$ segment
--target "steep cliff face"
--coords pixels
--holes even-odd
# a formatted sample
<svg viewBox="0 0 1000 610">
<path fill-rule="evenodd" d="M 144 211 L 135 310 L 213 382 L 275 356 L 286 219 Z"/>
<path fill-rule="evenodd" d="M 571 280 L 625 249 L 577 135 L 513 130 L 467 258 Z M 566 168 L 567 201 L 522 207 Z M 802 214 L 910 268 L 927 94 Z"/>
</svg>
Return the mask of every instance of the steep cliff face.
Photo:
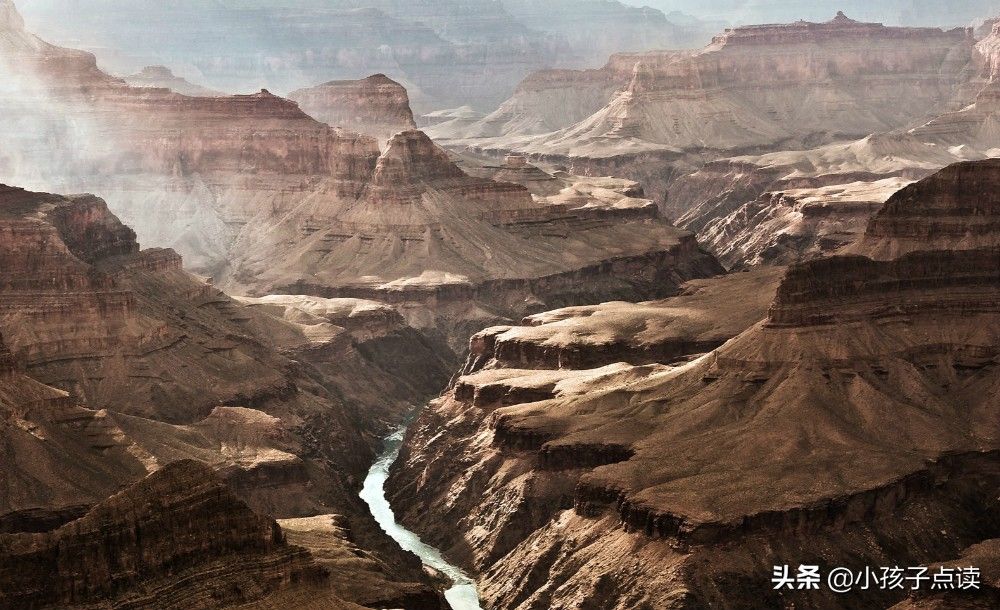
<svg viewBox="0 0 1000 610">
<path fill-rule="evenodd" d="M 165 66 L 146 66 L 141 70 L 123 79 L 126 83 L 134 87 L 151 88 L 165 88 L 183 95 L 201 97 L 223 97 L 223 93 L 193 83 L 179 76 L 175 75 L 171 69 Z"/>
<path fill-rule="evenodd" d="M 525 86 L 495 114 L 449 133 L 447 125 L 434 127 L 434 136 L 456 148 L 468 147 L 493 154 L 515 151 L 552 162 L 567 164 L 578 173 L 611 173 L 642 181 L 648 192 L 661 198 L 677 170 L 730 154 L 803 147 L 903 127 L 943 111 L 958 108 L 975 93 L 965 88 L 976 42 L 970 31 L 891 27 L 857 22 L 840 14 L 830 22 L 738 27 L 727 31 L 699 52 L 653 52 L 620 56 L 598 73 L 600 86 L 582 85 L 579 104 L 570 104 L 572 125 L 549 121 L 544 97 L 570 98 L 580 82 L 594 80 L 585 73 L 553 80 L 542 95 Z M 595 101 L 608 89 L 615 90 L 603 103 Z M 544 81 L 544 74 L 531 78 Z"/>
<path fill-rule="evenodd" d="M 875 231 L 912 206 L 926 228 L 903 256 L 886 260 L 841 255 L 792 266 L 783 277 L 767 316 L 716 349 L 681 366 L 621 364 L 586 370 L 554 370 L 545 350 L 504 349 L 519 333 L 504 329 L 479 337 L 480 349 L 450 393 L 430 405 L 407 438 L 401 460 L 390 481 L 394 502 L 406 522 L 481 575 L 481 589 L 492 606 L 524 609 L 591 603 L 603 608 L 687 608 L 725 606 L 839 608 L 845 603 L 882 608 L 904 600 L 906 592 L 854 590 L 845 597 L 825 591 L 780 593 L 767 584 L 772 565 L 920 565 L 957 557 L 967 546 L 996 537 L 1000 522 L 993 491 L 1000 475 L 997 417 L 999 251 L 951 236 L 951 223 L 990 228 L 993 161 L 951 167 L 907 190 L 925 195 L 907 205 L 888 203 L 869 227 Z M 541 348 L 570 333 L 543 332 L 535 343 Z M 647 334 L 638 326 L 627 344 L 641 346 Z M 543 370 L 516 370 L 527 358 Z M 553 331 L 566 314 L 554 312 Z M 914 526 L 927 535 L 912 538 Z"/>
<path fill-rule="evenodd" d="M 296 101 L 306 113 L 329 125 L 373 136 L 383 146 L 396 133 L 416 129 L 407 91 L 403 86 L 380 73 L 361 80 L 345 81 L 332 81 L 315 87 L 297 90 L 289 95 L 290 99 Z"/>
<path fill-rule="evenodd" d="M 0 522 L 8 532 L 60 524 L 129 483 L 178 459 L 196 459 L 210 465 L 251 507 L 281 516 L 326 513 L 344 514 L 359 544 L 391 567 L 388 577 L 426 595 L 430 590 L 415 558 L 403 555 L 379 532 L 355 492 L 387 424 L 402 417 L 417 396 L 433 396 L 445 381 L 452 365 L 440 355 L 448 350 L 418 335 L 389 307 L 379 304 L 333 307 L 323 320 L 304 311 L 299 315 L 242 305 L 182 269 L 180 256 L 168 250 L 140 250 L 133 233 L 94 196 L 61 197 L 2 186 L 0 190 L 0 331 L 5 336 L 0 394 L 6 409 L 0 448 L 8 466 L 0 502 Z"/>
<path fill-rule="evenodd" d="M 645 200 L 629 206 L 623 193 L 604 199 L 581 192 L 557 200 L 533 195 L 527 186 L 467 175 L 422 132 L 410 131 L 394 135 L 378 160 L 368 185 L 356 201 L 332 205 L 329 200 L 316 198 L 277 224 L 262 219 L 245 227 L 246 247 L 237 242 L 236 250 L 245 253 L 236 260 L 229 284 L 256 293 L 304 293 L 327 297 L 359 297 L 396 303 L 413 326 L 444 331 L 460 352 L 469 333 L 497 321 L 518 318 L 543 306 L 596 301 L 612 297 L 635 298 L 669 295 L 682 280 L 718 273 L 718 263 L 701 253 L 689 235 L 674 230 Z"/>
<path fill-rule="evenodd" d="M 290 91 L 332 79 L 352 79 L 379 71 L 407 84 L 423 112 L 470 103 L 480 109 L 493 108 L 507 97 L 526 73 L 549 66 L 578 67 L 597 65 L 615 51 L 691 47 L 708 41 L 713 33 L 696 20 L 673 24 L 658 10 L 637 8 L 602 0 L 539 3 L 480 0 L 415 1 L 389 0 L 326 0 L 266 2 L 255 1 L 207 7 L 193 0 L 165 5 L 147 0 L 132 3 L 109 15 L 99 0 L 80 0 L 74 5 L 78 14 L 71 25 L 65 22 L 58 6 L 29 2 L 20 8 L 47 39 L 96 49 L 103 64 L 120 73 L 130 73 L 154 59 L 157 64 L 193 66 L 215 88 L 233 92 L 265 86 L 276 91 Z M 174 33 L 165 38 L 147 34 L 157 24 Z"/>
<path fill-rule="evenodd" d="M 950 166 L 928 178 L 902 189 L 891 197 L 872 219 L 862 239 L 849 250 L 879 259 L 894 258 L 910 252 L 932 248 L 938 250 L 966 250 L 1000 247 L 1000 160 L 990 159 L 985 161 L 960 163 Z"/>
<path fill-rule="evenodd" d="M 394 300 L 413 325 L 443 332 L 461 352 L 470 330 L 553 306 L 615 298 L 652 298 L 672 293 L 679 281 L 718 272 L 718 264 L 700 252 L 690 236 L 674 230 L 641 201 L 620 205 L 630 196 L 598 195 L 599 184 L 567 194 L 564 199 L 536 199 L 525 186 L 466 174 L 423 134 L 412 129 L 394 135 L 380 154 L 375 138 L 336 130 L 307 116 L 295 103 L 266 93 L 218 98 L 192 98 L 157 89 L 139 89 L 115 83 L 102 85 L 97 96 L 63 92 L 59 99 L 73 102 L 101 137 L 101 145 L 80 148 L 89 154 L 56 173 L 76 190 L 110 193 L 109 203 L 146 243 L 177 248 L 192 269 L 212 275 L 226 289 L 254 294 L 291 293 Z M 358 85 L 363 89 L 386 87 L 398 97 L 400 90 L 378 79 Z M 428 313 L 438 304 L 450 311 Z M 578 285 L 581 277 L 591 278 L 588 286 Z"/>
<path fill-rule="evenodd" d="M 271 519 L 257 515 L 235 497 L 208 468 L 193 461 L 176 462 L 95 506 L 80 518 L 47 533 L 0 535 L 1 580 L 0 607 L 89 607 L 96 603 L 113 608 L 222 607 L 262 600 L 275 593 L 294 588 L 318 589 L 328 576 L 303 548 L 288 545 L 278 525 Z M 347 603 L 331 598 L 331 607 L 348 608 Z"/>
<path fill-rule="evenodd" d="M 997 34 L 993 33 L 977 44 L 965 89 L 978 92 L 969 105 L 952 112 L 945 112 L 914 128 L 873 134 L 859 140 L 804 150 L 729 158 L 708 163 L 696 172 L 680 177 L 671 186 L 662 207 L 666 214 L 677 219 L 677 225 L 697 233 L 700 240 L 729 266 L 744 266 L 767 262 L 789 262 L 829 254 L 854 243 L 864 234 L 868 219 L 892 194 L 913 181 L 953 163 L 995 157 L 1000 140 L 998 92 L 994 65 Z"/>
</svg>

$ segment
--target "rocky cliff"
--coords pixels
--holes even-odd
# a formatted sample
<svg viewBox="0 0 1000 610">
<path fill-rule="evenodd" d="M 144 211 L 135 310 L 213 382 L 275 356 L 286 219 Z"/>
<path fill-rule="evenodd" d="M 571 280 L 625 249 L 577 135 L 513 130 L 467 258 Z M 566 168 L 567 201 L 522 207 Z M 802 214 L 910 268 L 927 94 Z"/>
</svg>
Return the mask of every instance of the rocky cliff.
<svg viewBox="0 0 1000 610">
<path fill-rule="evenodd" d="M 423 134 L 413 129 L 395 134 L 380 153 L 375 138 L 334 129 L 309 117 L 293 102 L 266 93 L 214 98 L 193 98 L 158 89 L 141 89 L 104 80 L 88 89 L 49 86 L 46 91 L 101 136 L 99 145 L 78 147 L 88 153 L 54 170 L 73 190 L 109 193 L 109 204 L 145 243 L 178 248 L 191 268 L 212 275 L 223 288 L 248 294 L 289 293 L 396 301 L 412 324 L 445 335 L 460 352 L 471 330 L 553 306 L 614 298 L 653 298 L 670 294 L 680 281 L 717 272 L 719 265 L 699 251 L 691 236 L 675 230 L 639 198 L 598 193 L 599 185 L 578 189 L 559 199 L 535 195 L 523 185 L 467 174 Z M 382 88 L 397 97 L 401 90 L 378 79 L 352 86 L 355 93 Z M 33 168 L 35 182 L 49 174 L 24 158 L 17 166 Z M 54 47 L 52 65 L 70 56 Z M 443 310 L 428 314 L 439 303 Z"/>
<path fill-rule="evenodd" d="M 388 423 L 402 418 L 416 396 L 433 396 L 447 377 L 446 350 L 419 336 L 386 306 L 374 304 L 385 312 L 353 327 L 349 312 L 319 320 L 245 307 L 182 269 L 181 258 L 170 250 L 140 250 L 134 234 L 95 196 L 62 197 L 2 186 L 0 190 L 0 328 L 5 342 L 0 390 L 6 410 L 0 445 L 10 467 L 4 480 L 0 516 L 7 530 L 61 523 L 129 483 L 178 459 L 196 459 L 209 465 L 252 507 L 282 516 L 324 513 L 344 514 L 360 544 L 391 566 L 391 578 L 419 589 L 424 580 L 416 560 L 393 548 L 362 507 L 355 490 Z"/>
<path fill-rule="evenodd" d="M 737 157 L 710 162 L 695 172 L 681 177 L 672 184 L 661 207 L 678 225 L 693 231 L 727 266 L 743 266 L 767 262 L 787 262 L 829 254 L 855 243 L 865 231 L 868 218 L 897 190 L 952 163 L 994 157 L 999 143 L 997 88 L 993 65 L 998 34 L 992 33 L 977 44 L 966 89 L 977 92 L 969 105 L 952 112 L 945 112 L 912 129 L 875 133 L 861 139 L 809 149 Z"/>
<path fill-rule="evenodd" d="M 594 301 L 612 297 L 637 298 L 668 295 L 680 281 L 718 272 L 717 263 L 699 251 L 697 243 L 659 218 L 649 202 L 635 199 L 636 206 L 622 203 L 629 198 L 621 193 L 604 199 L 581 192 L 556 199 L 533 194 L 525 185 L 469 176 L 419 130 L 395 134 L 375 165 L 367 187 L 356 200 L 338 203 L 316 198 L 285 219 L 250 223 L 245 230 L 247 248 L 237 241 L 236 250 L 244 252 L 235 262 L 230 284 L 255 293 L 304 293 L 327 297 L 356 297 L 396 303 L 410 322 L 420 328 L 443 331 L 453 341 L 464 342 L 469 333 L 493 322 L 518 318 L 542 306 Z"/>
<path fill-rule="evenodd" d="M 276 521 L 256 514 L 234 496 L 206 467 L 192 461 L 176 462 L 95 506 L 80 518 L 47 533 L 0 534 L 0 553 L 2 557 L 0 605 L 5 608 L 30 607 L 76 607 L 142 608 L 191 607 L 216 608 L 266 600 L 269 595 L 293 588 L 318 588 L 329 576 L 315 563 L 304 548 L 288 545 Z M 347 603 L 331 598 L 331 607 L 348 608 Z"/>
<path fill-rule="evenodd" d="M 450 393 L 430 405 L 410 432 L 389 486 L 402 519 L 481 576 L 480 584 L 488 605 L 519 609 L 594 604 L 600 608 L 801 607 L 887 607 L 906 598 L 905 591 L 855 590 L 843 597 L 826 591 L 776 591 L 768 582 L 773 565 L 811 563 L 825 566 L 924 565 L 958 557 L 966 547 L 996 537 L 1000 521 L 993 493 L 1000 474 L 996 402 L 998 338 L 996 334 L 1000 252 L 948 235 L 958 218 L 970 227 L 990 226 L 989 185 L 998 168 L 990 161 L 952 167 L 910 188 L 927 196 L 907 201 L 924 216 L 923 248 L 886 260 L 841 255 L 790 267 L 779 284 L 770 311 L 755 324 L 752 306 L 724 297 L 686 304 L 681 296 L 666 317 L 685 329 L 694 320 L 723 314 L 734 337 L 708 354 L 671 366 L 675 356 L 573 371 L 573 359 L 549 357 L 555 345 L 607 347 L 609 360 L 635 358 L 616 341 L 589 340 L 587 323 L 571 322 L 574 314 L 554 312 L 538 332 L 503 329 L 477 337 L 472 359 Z M 627 346 L 643 346 L 654 316 L 646 314 L 647 323 L 622 332 Z M 874 231 L 896 213 L 907 227 L 908 207 L 889 203 L 870 225 Z M 731 313 L 743 306 L 746 329 L 739 329 Z M 612 316 L 615 308 L 607 306 L 590 314 Z"/>
<path fill-rule="evenodd" d="M 396 133 L 416 129 L 407 91 L 403 86 L 380 73 L 364 79 L 352 81 L 332 81 L 315 87 L 297 90 L 289 95 L 290 99 L 297 102 L 306 113 L 329 125 L 373 136 L 383 146 Z"/>
<path fill-rule="evenodd" d="M 975 72 L 971 67 L 976 40 L 966 29 L 901 28 L 857 22 L 840 14 L 830 22 L 736 27 L 725 32 L 702 50 L 682 53 L 660 51 L 615 57 L 603 71 L 557 78 L 535 75 L 528 80 L 549 82 L 542 95 L 526 85 L 496 113 L 470 126 L 435 126 L 433 135 L 453 148 L 470 148 L 496 155 L 514 151 L 546 161 L 568 165 L 576 173 L 621 175 L 642 182 L 649 193 L 660 199 L 675 176 L 720 156 L 805 147 L 908 126 L 940 112 L 959 108 L 975 94 L 964 85 Z M 549 120 L 548 99 L 571 100 L 570 124 Z M 597 99 L 610 90 L 614 91 L 602 102 Z"/>
<path fill-rule="evenodd" d="M 190 67 L 200 72 L 211 86 L 226 91 L 254 90 L 263 86 L 283 93 L 332 79 L 353 79 L 380 71 L 407 85 L 423 112 L 470 103 L 481 109 L 493 108 L 511 94 L 518 81 L 531 71 L 549 66 L 580 67 L 595 65 L 616 51 L 690 47 L 709 41 L 712 31 L 696 20 L 674 23 L 657 10 L 630 7 L 622 3 L 599 0 L 542 3 L 465 0 L 430 1 L 368 0 L 249 2 L 207 8 L 198 2 L 186 1 L 164 5 L 148 0 L 132 3 L 108 15 L 99 0 L 77 0 L 75 22 L 67 24 L 57 6 L 28 2 L 20 8 L 46 38 L 97 50 L 104 65 L 126 75 L 149 63 Z M 173 36 L 150 36 L 149 31 L 157 26 L 167 28 Z"/>
<path fill-rule="evenodd" d="M 134 87 L 149 88 L 165 88 L 180 94 L 188 96 L 209 97 L 223 97 L 223 93 L 193 83 L 179 76 L 175 75 L 171 69 L 165 66 L 147 66 L 138 72 L 123 78 L 126 83 Z"/>
</svg>

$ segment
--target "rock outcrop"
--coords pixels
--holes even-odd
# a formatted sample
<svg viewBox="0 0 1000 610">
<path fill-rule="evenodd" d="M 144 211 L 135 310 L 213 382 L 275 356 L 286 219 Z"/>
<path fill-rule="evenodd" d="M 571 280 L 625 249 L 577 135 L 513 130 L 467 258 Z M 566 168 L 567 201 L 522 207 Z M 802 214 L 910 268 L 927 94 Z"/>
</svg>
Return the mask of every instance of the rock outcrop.
<svg viewBox="0 0 1000 610">
<path fill-rule="evenodd" d="M 163 66 L 146 66 L 142 70 L 123 79 L 126 83 L 134 87 L 151 88 L 165 88 L 183 95 L 197 97 L 223 97 L 223 93 L 193 83 L 181 77 L 175 75 L 170 68 Z"/>
<path fill-rule="evenodd" d="M 365 191 L 356 200 L 334 205 L 328 200 L 312 200 L 295 215 L 273 222 L 251 223 L 246 229 L 244 255 L 236 260 L 229 284 L 254 293 L 292 293 L 380 300 L 396 304 L 412 326 L 444 332 L 449 339 L 460 342 L 484 326 L 507 319 L 517 319 L 542 307 L 617 298 L 639 298 L 669 295 L 681 281 L 718 273 L 716 261 L 702 254 L 694 241 L 659 218 L 650 202 L 618 193 L 604 199 L 567 191 L 562 199 L 534 196 L 527 186 L 467 175 L 422 132 L 412 131 L 395 134 L 378 160 Z"/>
<path fill-rule="evenodd" d="M 334 512 L 347 518 L 360 545 L 393 567 L 392 577 L 419 589 L 424 578 L 415 558 L 400 554 L 378 529 L 357 498 L 355 487 L 367 468 L 386 425 L 402 417 L 417 396 L 433 396 L 447 379 L 449 363 L 439 354 L 448 351 L 420 336 L 386 305 L 356 303 L 341 315 L 332 310 L 325 319 L 244 306 L 182 269 L 181 258 L 171 250 L 140 250 L 134 233 L 109 212 L 103 201 L 91 195 L 64 197 L 0 186 L 0 327 L 6 348 L 0 356 L 0 398 L 5 410 L 0 428 L 0 452 L 8 466 L 0 494 L 0 531 L 31 531 L 63 523 L 124 486 L 178 459 L 196 459 L 210 465 L 252 508 L 285 517 Z"/>
<path fill-rule="evenodd" d="M 246 294 L 303 294 L 393 301 L 411 324 L 446 337 L 461 352 L 469 334 L 483 327 L 551 307 L 616 298 L 643 299 L 670 295 L 681 281 L 719 272 L 717 263 L 702 253 L 691 236 L 675 230 L 631 187 L 582 186 L 562 197 L 537 196 L 522 185 L 466 174 L 424 134 L 412 129 L 395 134 L 380 153 L 375 138 L 334 129 L 307 116 L 295 103 L 264 92 L 246 96 L 193 98 L 158 89 L 141 89 L 104 81 L 88 88 L 59 88 L 59 99 L 81 112 L 105 144 L 79 148 L 89 153 L 56 171 L 76 191 L 110 193 L 109 204 L 145 243 L 177 248 L 192 269 L 213 276 L 222 288 Z M 64 58 L 58 51 L 47 65 L 57 65 Z M 56 96 L 57 78 L 44 90 Z"/>
<path fill-rule="evenodd" d="M 80 518 L 46 533 L 0 534 L 0 607 L 123 608 L 218 608 L 254 602 L 266 604 L 268 596 L 294 588 L 319 589 L 329 576 L 303 548 L 289 545 L 275 520 L 255 514 L 219 481 L 208 467 L 193 461 L 181 461 L 170 465 L 95 506 Z M 330 596 L 330 608 L 349 608 L 347 603 Z"/>
<path fill-rule="evenodd" d="M 151 0 L 136 1 L 109 15 L 99 0 L 78 0 L 72 24 L 67 24 L 59 7 L 26 2 L 22 8 L 47 38 L 98 49 L 103 64 L 125 74 L 136 69 L 134 57 L 167 65 L 186 65 L 198 70 L 211 86 L 230 92 L 265 86 L 276 91 L 290 91 L 333 79 L 353 79 L 380 71 L 407 85 L 423 112 L 470 103 L 480 109 L 495 108 L 527 73 L 547 66 L 578 67 L 593 65 L 615 51 L 689 47 L 709 41 L 712 32 L 696 20 L 673 23 L 658 10 L 636 8 L 602 0 L 538 3 L 523 2 L 501 3 L 490 0 L 327 0 L 259 2 L 220 6 L 208 10 L 196 3 L 158 3 Z M 169 28 L 174 34 L 166 38 L 147 34 L 157 26 Z"/>
<path fill-rule="evenodd" d="M 480 348 L 450 393 L 429 406 L 410 432 L 389 485 L 402 520 L 478 574 L 487 604 L 520 609 L 590 603 L 606 609 L 688 607 L 887 607 L 905 600 L 907 592 L 872 588 L 839 595 L 826 590 L 781 592 L 767 582 L 774 564 L 831 566 L 926 565 L 956 558 L 969 546 L 997 537 L 1000 521 L 994 490 L 1000 481 L 1000 429 L 997 425 L 999 250 L 980 239 L 956 238 L 956 225 L 987 234 L 998 211 L 990 203 L 998 164 L 988 161 L 953 166 L 905 190 L 878 213 L 868 229 L 900 244 L 879 249 L 881 260 L 857 256 L 834 256 L 789 267 L 766 314 L 740 333 L 709 353 L 682 364 L 622 364 L 582 370 L 557 370 L 545 350 L 505 349 L 505 330 L 479 336 Z M 587 324 L 568 323 L 566 345 L 589 341 Z M 537 336 L 539 348 L 554 343 L 561 334 L 549 331 Z M 645 338 L 642 325 L 626 343 L 641 346 Z M 723 312 L 719 304 L 697 306 L 710 317 Z M 554 312 L 548 325 L 557 330 L 566 313 Z M 682 321 L 683 296 L 670 318 Z M 628 355 L 598 336 L 592 342 Z M 540 368 L 523 370 L 529 360 Z"/>
<path fill-rule="evenodd" d="M 333 81 L 314 87 L 297 90 L 289 95 L 290 99 L 297 102 L 306 113 L 332 126 L 373 136 L 383 146 L 396 133 L 417 129 L 405 87 L 380 73 L 360 80 Z"/>
<path fill-rule="evenodd" d="M 473 149 L 498 156 L 513 151 L 541 160 L 565 164 L 576 173 L 618 175 L 640 181 L 653 196 L 660 199 L 675 176 L 719 157 L 781 149 L 800 148 L 904 127 L 938 113 L 959 108 L 975 93 L 966 89 L 976 39 L 966 29 L 902 28 L 857 22 L 840 14 L 829 22 L 737 27 L 717 36 L 710 45 L 696 52 L 661 51 L 615 56 L 603 70 L 577 73 L 542 73 L 531 76 L 501 110 L 470 126 L 436 126 L 432 134 L 449 147 Z M 553 108 L 570 107 L 566 121 L 552 120 Z M 549 105 L 552 99 L 573 103 Z"/>
<path fill-rule="evenodd" d="M 995 32 L 977 44 L 972 67 L 975 75 L 965 88 L 978 91 L 972 104 L 953 112 L 946 112 L 913 129 L 876 133 L 856 141 L 828 145 L 817 148 L 731 158 L 710 162 L 696 172 L 680 177 L 670 187 L 666 201 L 660 204 L 666 215 L 677 219 L 677 225 L 697 233 L 701 241 L 729 267 L 790 261 L 826 255 L 852 245 L 865 231 L 867 220 L 893 193 L 910 183 L 952 163 L 995 157 L 1000 143 L 1000 108 L 994 63 L 999 36 Z"/>
</svg>

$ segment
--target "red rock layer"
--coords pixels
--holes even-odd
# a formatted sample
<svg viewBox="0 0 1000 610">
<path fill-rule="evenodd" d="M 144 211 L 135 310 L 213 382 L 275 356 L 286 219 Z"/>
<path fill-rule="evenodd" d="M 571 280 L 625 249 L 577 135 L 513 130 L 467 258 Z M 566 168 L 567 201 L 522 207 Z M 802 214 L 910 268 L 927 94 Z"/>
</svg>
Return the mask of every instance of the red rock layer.
<svg viewBox="0 0 1000 610">
<path fill-rule="evenodd" d="M 85 516 L 47 533 L 0 535 L 0 607 L 77 607 L 99 602 L 114 607 L 145 608 L 180 607 L 218 607 L 254 601 L 282 589 L 320 583 L 326 576 L 304 549 L 287 545 L 276 521 L 255 514 L 218 480 L 210 469 L 192 460 L 173 463 L 91 509 Z"/>
<path fill-rule="evenodd" d="M 860 243 L 851 250 L 879 257 L 898 255 L 916 248 L 963 249 L 1000 245 L 1000 160 L 953 164 L 926 179 L 904 188 L 891 197 L 884 206 L 872 219 Z"/>
<path fill-rule="evenodd" d="M 289 94 L 289 98 L 297 102 L 306 113 L 332 126 L 373 136 L 382 144 L 397 133 L 416 128 L 406 88 L 382 74 L 376 74 L 360 80 L 350 81 L 333 81 L 311 88 L 298 90 Z"/>
<path fill-rule="evenodd" d="M 989 213 L 971 203 L 960 181 L 943 180 L 953 171 L 988 190 L 996 164 L 988 161 L 945 170 L 914 188 L 933 200 L 914 204 L 930 221 L 924 249 L 887 261 L 838 256 L 791 267 L 779 287 L 769 318 L 747 329 L 712 352 L 678 367 L 616 365 L 583 371 L 506 369 L 502 361 L 477 362 L 474 373 L 458 379 L 453 391 L 430 405 L 410 432 L 389 485 L 399 518 L 481 575 L 481 589 L 489 605 L 519 609 L 591 603 L 606 609 L 734 607 L 885 607 L 904 599 L 905 591 L 852 591 L 847 598 L 828 591 L 781 593 L 766 584 L 772 565 L 919 565 L 954 557 L 971 544 L 996 537 L 1000 522 L 993 491 L 1000 480 L 1000 452 L 996 392 L 999 386 L 1000 250 L 963 247 L 962 240 L 949 242 L 947 223 L 936 233 L 934 221 L 942 217 L 978 226 Z M 636 325 L 634 343 L 646 341 L 647 329 Z M 987 209 L 993 194 L 981 191 Z M 913 526 L 926 534 L 914 539 Z"/>
</svg>

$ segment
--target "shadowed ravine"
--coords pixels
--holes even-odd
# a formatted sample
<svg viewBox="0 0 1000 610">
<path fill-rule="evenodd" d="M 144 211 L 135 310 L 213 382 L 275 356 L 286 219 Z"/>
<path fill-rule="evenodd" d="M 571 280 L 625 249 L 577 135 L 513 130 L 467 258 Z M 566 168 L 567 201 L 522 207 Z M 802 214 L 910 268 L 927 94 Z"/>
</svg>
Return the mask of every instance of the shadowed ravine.
<svg viewBox="0 0 1000 610">
<path fill-rule="evenodd" d="M 422 542 L 418 535 L 397 523 L 394 513 L 384 494 L 384 488 L 389 469 L 398 457 L 406 427 L 402 425 L 384 439 L 384 449 L 370 468 L 359 496 L 366 502 L 379 525 L 405 550 L 413 553 L 420 557 L 424 564 L 443 573 L 454 583 L 445 593 L 446 600 L 454 610 L 481 610 L 475 582 L 459 568 L 451 564 L 444 558 L 439 550 Z"/>
</svg>

